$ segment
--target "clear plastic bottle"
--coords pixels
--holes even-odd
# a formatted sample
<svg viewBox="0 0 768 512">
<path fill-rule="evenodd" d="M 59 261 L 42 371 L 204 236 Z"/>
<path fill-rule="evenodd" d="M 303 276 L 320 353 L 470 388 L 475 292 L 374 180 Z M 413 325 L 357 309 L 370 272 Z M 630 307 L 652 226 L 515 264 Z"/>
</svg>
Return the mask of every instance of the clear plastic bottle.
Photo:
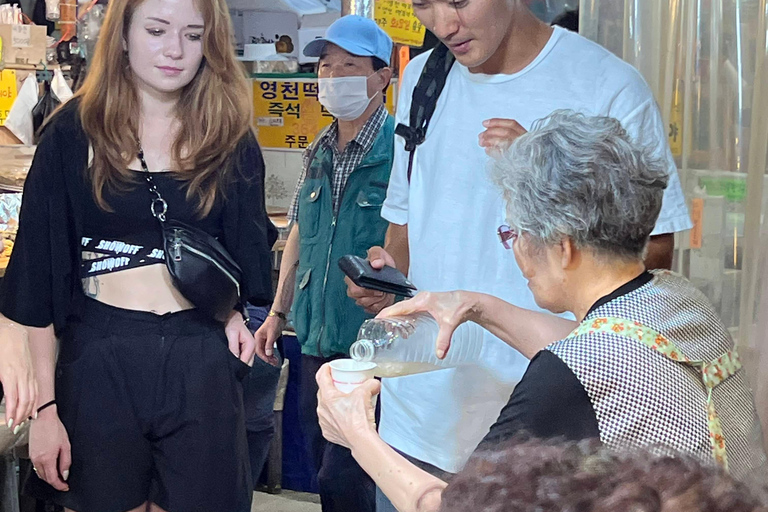
<svg viewBox="0 0 768 512">
<path fill-rule="evenodd" d="M 350 356 L 357 361 L 374 362 L 377 366 L 375 374 L 380 377 L 397 377 L 475 363 L 480 359 L 485 330 L 475 323 L 469 322 L 460 325 L 453 334 L 451 345 L 445 358 L 441 360 L 437 358 L 435 342 L 439 331 L 439 326 L 432 316 L 424 313 L 410 316 L 381 319 L 372 319 L 364 322 L 359 331 L 357 341 L 350 347 Z"/>
</svg>

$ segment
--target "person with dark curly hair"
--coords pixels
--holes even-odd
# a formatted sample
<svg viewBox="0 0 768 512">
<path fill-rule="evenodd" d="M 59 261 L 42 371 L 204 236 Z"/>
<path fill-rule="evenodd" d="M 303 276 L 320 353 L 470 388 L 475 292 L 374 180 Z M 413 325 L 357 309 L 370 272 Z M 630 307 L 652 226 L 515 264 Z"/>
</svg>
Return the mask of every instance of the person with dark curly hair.
<svg viewBox="0 0 768 512">
<path fill-rule="evenodd" d="M 718 468 L 702 465 L 700 461 L 685 454 L 659 455 L 650 450 L 620 453 L 609 450 L 592 441 L 561 443 L 518 439 L 495 449 L 484 449 L 475 453 L 463 471 L 457 475 L 443 492 L 440 512 L 522 512 L 527 511 L 548 512 L 562 511 L 605 512 L 629 511 L 638 512 L 767 512 L 768 508 L 764 500 L 765 488 L 753 490 L 734 480 Z"/>
</svg>

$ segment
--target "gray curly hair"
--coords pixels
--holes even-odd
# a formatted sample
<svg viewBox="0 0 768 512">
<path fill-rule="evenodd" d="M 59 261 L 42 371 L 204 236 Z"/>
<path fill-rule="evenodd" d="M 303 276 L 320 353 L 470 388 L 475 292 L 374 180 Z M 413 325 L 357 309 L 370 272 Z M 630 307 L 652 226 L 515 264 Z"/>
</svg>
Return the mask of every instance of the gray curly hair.
<svg viewBox="0 0 768 512">
<path fill-rule="evenodd" d="M 568 442 L 528 439 L 518 436 L 501 445 L 481 445 L 461 472 L 454 476 L 442 495 L 441 512 L 489 511 L 500 512 L 534 511 L 647 512 L 768 512 L 768 504 L 765 500 L 767 488 L 757 475 L 748 482 L 737 482 L 715 465 L 704 463 L 690 454 L 673 452 L 670 448 L 653 446 L 622 452 L 612 451 L 595 440 Z"/>
<path fill-rule="evenodd" d="M 653 156 L 649 150 L 634 143 L 616 119 L 600 116 L 588 116 L 568 110 L 559 110 L 534 124 L 530 132 L 518 138 L 493 166 L 492 179 L 503 191 L 508 223 L 520 233 L 528 233 L 544 245 L 558 242 L 565 237 L 571 238 L 579 248 L 591 249 L 596 253 L 632 259 L 642 258 L 661 208 L 663 193 L 669 179 L 665 161 Z"/>
</svg>

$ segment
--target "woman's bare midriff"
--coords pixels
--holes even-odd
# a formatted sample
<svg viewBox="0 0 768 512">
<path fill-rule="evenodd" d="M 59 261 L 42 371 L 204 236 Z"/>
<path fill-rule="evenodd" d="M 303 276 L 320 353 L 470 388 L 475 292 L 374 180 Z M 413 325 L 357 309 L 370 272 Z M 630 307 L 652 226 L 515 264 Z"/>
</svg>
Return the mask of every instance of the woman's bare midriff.
<svg viewBox="0 0 768 512">
<path fill-rule="evenodd" d="M 164 264 L 156 264 L 82 279 L 83 291 L 89 297 L 109 305 L 130 310 L 151 312 L 157 314 L 162 314 L 190 309 L 194 307 L 172 284 L 171 277 Z"/>
</svg>

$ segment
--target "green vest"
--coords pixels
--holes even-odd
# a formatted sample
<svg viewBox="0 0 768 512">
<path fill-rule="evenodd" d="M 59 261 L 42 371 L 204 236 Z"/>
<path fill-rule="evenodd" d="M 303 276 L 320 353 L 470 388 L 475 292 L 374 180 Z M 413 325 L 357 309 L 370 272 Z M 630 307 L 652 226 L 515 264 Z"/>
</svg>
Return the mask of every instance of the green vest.
<svg viewBox="0 0 768 512">
<path fill-rule="evenodd" d="M 394 144 L 394 119 L 388 116 L 371 149 L 350 176 L 342 192 L 338 213 L 334 216 L 331 177 L 333 173 L 333 151 L 320 147 L 309 165 L 298 203 L 298 219 L 300 246 L 294 301 L 292 311 L 293 324 L 303 354 L 324 358 L 340 354 L 347 354 L 363 321 L 372 317 L 347 296 L 344 275 L 338 266 L 339 259 L 349 253 L 365 257 L 370 246 L 383 245 L 388 224 L 379 214 L 386 195 L 393 160 Z"/>
</svg>

